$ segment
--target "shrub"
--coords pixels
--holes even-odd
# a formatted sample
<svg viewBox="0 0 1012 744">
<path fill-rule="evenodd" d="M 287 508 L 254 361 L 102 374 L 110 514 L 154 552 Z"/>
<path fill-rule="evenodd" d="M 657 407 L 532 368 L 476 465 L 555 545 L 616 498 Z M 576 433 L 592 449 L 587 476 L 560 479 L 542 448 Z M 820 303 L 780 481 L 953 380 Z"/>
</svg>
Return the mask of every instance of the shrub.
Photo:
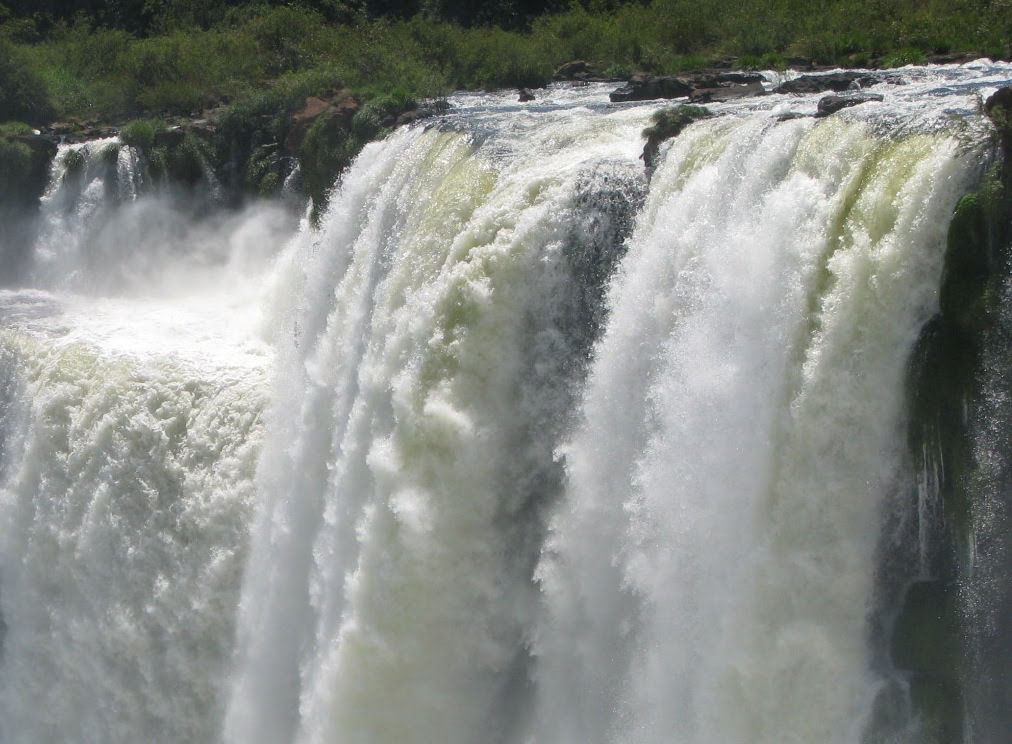
<svg viewBox="0 0 1012 744">
<path fill-rule="evenodd" d="M 886 68 L 910 65 L 923 64 L 926 60 L 926 56 L 924 52 L 918 49 L 912 48 L 904 48 L 895 51 L 884 57 L 881 61 L 881 66 Z"/>
<path fill-rule="evenodd" d="M 132 121 L 121 129 L 119 135 L 121 141 L 125 144 L 147 152 L 153 149 L 156 134 L 165 130 L 164 122 L 154 119 Z"/>
<path fill-rule="evenodd" d="M 15 121 L 10 121 L 5 123 L 0 123 L 0 137 L 28 136 L 34 133 L 33 127 L 23 122 Z"/>
<path fill-rule="evenodd" d="M 0 203 L 7 201 L 21 201 L 25 182 L 30 178 L 32 154 L 30 148 L 23 143 L 0 138 Z"/>
<path fill-rule="evenodd" d="M 643 136 L 647 139 L 643 154 L 648 174 L 652 173 L 656 164 L 661 144 L 667 140 L 677 136 L 690 124 L 698 120 L 711 116 L 711 112 L 705 107 L 694 105 L 681 105 L 674 107 L 657 111 L 652 116 L 652 125 L 643 131 Z"/>
<path fill-rule="evenodd" d="M 86 163 L 86 159 L 80 150 L 75 149 L 71 149 L 66 151 L 62 159 L 66 174 L 72 176 L 79 174 L 84 170 Z"/>
<path fill-rule="evenodd" d="M 0 38 L 0 121 L 19 120 L 38 125 L 50 121 L 55 113 L 49 98 L 45 82 L 31 66 L 23 53 L 15 46 Z"/>
</svg>

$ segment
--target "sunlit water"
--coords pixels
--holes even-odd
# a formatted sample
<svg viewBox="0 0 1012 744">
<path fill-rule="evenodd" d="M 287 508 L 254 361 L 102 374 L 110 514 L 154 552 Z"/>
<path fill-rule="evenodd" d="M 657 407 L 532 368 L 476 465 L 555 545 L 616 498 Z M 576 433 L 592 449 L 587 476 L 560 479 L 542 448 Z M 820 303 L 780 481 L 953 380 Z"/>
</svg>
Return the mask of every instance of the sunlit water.
<svg viewBox="0 0 1012 744">
<path fill-rule="evenodd" d="M 525 107 L 504 95 L 456 95 L 450 115 L 369 145 L 342 180 L 318 229 L 273 204 L 204 212 L 148 182 L 142 159 L 109 141 L 86 145 L 84 172 L 67 178 L 65 146 L 55 166 L 25 288 L 0 293 L 0 465 L 1 741 L 447 744 L 859 743 L 887 673 L 868 642 L 880 525 L 909 476 L 903 435 L 905 366 L 920 327 L 936 309 L 945 232 L 956 199 L 975 183 L 988 152 L 979 100 L 1012 78 L 1010 67 L 981 62 L 961 67 L 903 69 L 873 90 L 886 98 L 822 120 L 784 116 L 814 113 L 818 97 L 771 96 L 710 107 L 723 115 L 693 125 L 667 148 L 649 186 L 643 174 L 641 133 L 659 103 L 610 105 L 607 86 L 556 87 Z"/>
</svg>

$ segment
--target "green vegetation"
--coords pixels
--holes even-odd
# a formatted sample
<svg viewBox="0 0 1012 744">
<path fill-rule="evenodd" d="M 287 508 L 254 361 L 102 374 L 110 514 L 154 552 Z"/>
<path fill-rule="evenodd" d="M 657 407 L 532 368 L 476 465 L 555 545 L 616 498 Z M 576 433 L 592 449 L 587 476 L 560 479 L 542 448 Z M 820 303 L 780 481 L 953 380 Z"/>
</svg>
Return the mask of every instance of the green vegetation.
<svg viewBox="0 0 1012 744">
<path fill-rule="evenodd" d="M 704 107 L 695 105 L 680 105 L 672 108 L 664 109 L 655 112 L 652 117 L 652 125 L 643 131 L 643 135 L 646 140 L 643 156 L 648 174 L 652 174 L 655 167 L 661 144 L 667 140 L 677 136 L 690 124 L 697 120 L 711 116 L 711 112 Z"/>
<path fill-rule="evenodd" d="M 648 139 L 656 138 L 662 141 L 676 136 L 689 124 L 701 118 L 705 118 L 711 115 L 710 111 L 704 107 L 693 105 L 680 105 L 675 107 L 657 111 L 651 116 L 652 125 L 643 132 L 644 136 Z"/>
<path fill-rule="evenodd" d="M 282 4 L 252 0 L 110 0 L 99 5 L 85 0 L 0 0 L 0 120 L 21 120 L 36 124 L 57 119 L 118 121 L 155 115 L 188 115 L 228 103 L 263 111 L 265 102 L 280 103 L 334 89 L 351 88 L 367 100 L 382 96 L 428 98 L 456 89 L 540 85 L 548 81 L 555 66 L 572 59 L 582 58 L 619 77 L 635 70 L 670 74 L 732 56 L 745 68 L 779 67 L 796 58 L 822 63 L 898 65 L 921 61 L 929 54 L 968 51 L 1007 57 L 1012 36 L 1012 6 L 998 0 L 764 0 L 748 0 L 731 10 L 718 0 L 687 0 L 538 2 L 529 0 L 487 4 L 455 0 L 291 0 Z"/>
<path fill-rule="evenodd" d="M 31 152 L 28 146 L 23 143 L 0 138 L 0 199 L 7 200 L 15 197 L 30 173 L 31 165 Z"/>
<path fill-rule="evenodd" d="M 163 121 L 152 119 L 134 121 L 121 128 L 119 136 L 123 143 L 144 150 L 149 150 L 153 148 L 156 135 L 160 132 L 165 130 L 165 125 Z"/>
</svg>

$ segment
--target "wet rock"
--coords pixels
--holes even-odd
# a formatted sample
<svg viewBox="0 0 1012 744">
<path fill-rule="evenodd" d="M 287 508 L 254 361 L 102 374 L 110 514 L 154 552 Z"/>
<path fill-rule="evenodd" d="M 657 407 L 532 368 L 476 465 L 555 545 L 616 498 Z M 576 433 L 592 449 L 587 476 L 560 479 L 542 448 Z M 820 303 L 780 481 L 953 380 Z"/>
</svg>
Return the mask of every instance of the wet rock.
<svg viewBox="0 0 1012 744">
<path fill-rule="evenodd" d="M 722 88 L 751 85 L 762 85 L 764 79 L 761 74 L 752 72 L 741 72 L 704 71 L 678 76 L 684 81 L 688 83 L 694 88 L 703 89 Z"/>
<path fill-rule="evenodd" d="M 1006 142 L 1012 141 L 1012 86 L 1005 86 L 994 93 L 984 102 L 984 111 L 994 124 L 999 133 Z"/>
<path fill-rule="evenodd" d="M 858 81 L 874 79 L 865 72 L 855 71 L 844 71 L 825 75 L 804 75 L 786 82 L 775 88 L 774 93 L 809 94 L 831 91 L 836 92 L 841 92 L 862 87 Z M 878 82 L 877 77 L 874 82 Z"/>
<path fill-rule="evenodd" d="M 760 82 L 737 84 L 717 87 L 697 88 L 693 90 L 690 96 L 690 101 L 694 103 L 705 103 L 729 101 L 741 98 L 765 95 L 766 91 Z"/>
<path fill-rule="evenodd" d="M 42 132 L 49 135 L 59 137 L 67 136 L 73 132 L 75 128 L 74 124 L 67 122 L 55 122 L 42 128 Z"/>
<path fill-rule="evenodd" d="M 950 586 L 941 580 L 921 580 L 913 583 L 907 588 L 900 614 L 896 619 L 890 651 L 893 662 L 897 668 L 909 674 L 911 683 L 911 700 L 921 717 L 936 736 L 933 741 L 959 741 L 958 735 L 962 728 L 962 711 L 959 678 L 959 650 L 957 613 Z"/>
<path fill-rule="evenodd" d="M 404 112 L 397 117 L 395 124 L 397 126 L 404 126 L 438 115 L 443 114 L 451 108 L 450 104 L 444 100 L 440 100 L 430 102 L 409 111 Z"/>
<path fill-rule="evenodd" d="M 180 146 L 185 138 L 185 132 L 183 128 L 178 126 L 155 132 L 153 142 L 155 147 L 161 147 L 174 148 Z"/>
<path fill-rule="evenodd" d="M 845 95 L 828 95 L 819 100 L 816 117 L 826 117 L 842 109 L 873 101 L 882 101 L 884 97 L 878 94 L 857 93 Z"/>
<path fill-rule="evenodd" d="M 644 130 L 643 134 L 646 140 L 642 157 L 645 163 L 648 178 L 652 175 L 657 163 L 660 145 L 667 140 L 677 136 L 686 127 L 693 122 L 712 115 L 710 111 L 704 107 L 692 105 L 681 105 L 676 107 L 655 112 L 652 118 L 652 125 Z"/>
<path fill-rule="evenodd" d="M 519 96 L 518 98 L 519 102 L 524 103 L 534 101 L 535 97 L 532 91 L 528 88 L 520 88 L 518 91 Z"/>
<path fill-rule="evenodd" d="M 610 94 L 610 101 L 615 102 L 642 101 L 660 99 L 670 99 L 690 96 L 693 90 L 691 85 L 678 78 L 671 76 L 663 76 L 659 77 L 643 73 L 635 73 L 625 85 Z"/>
</svg>

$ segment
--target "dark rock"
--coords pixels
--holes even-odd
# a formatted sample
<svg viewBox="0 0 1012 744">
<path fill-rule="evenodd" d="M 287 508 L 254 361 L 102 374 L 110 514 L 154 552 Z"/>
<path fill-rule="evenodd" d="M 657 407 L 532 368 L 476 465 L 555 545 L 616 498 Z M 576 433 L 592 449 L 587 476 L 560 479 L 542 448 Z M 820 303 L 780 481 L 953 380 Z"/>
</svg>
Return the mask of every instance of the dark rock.
<svg viewBox="0 0 1012 744">
<path fill-rule="evenodd" d="M 560 81 L 587 82 L 600 82 L 607 81 L 609 78 L 593 65 L 583 60 L 574 60 L 564 64 L 557 68 L 553 76 L 553 80 Z"/>
<path fill-rule="evenodd" d="M 52 158 L 56 155 L 58 148 L 57 140 L 49 136 L 43 135 L 20 135 L 9 138 L 14 141 L 19 142 L 27 146 L 32 152 L 33 156 L 47 160 Z"/>
<path fill-rule="evenodd" d="M 881 83 L 886 83 L 892 85 L 905 85 L 906 81 L 898 75 L 876 75 L 868 74 L 854 80 L 855 87 L 862 89 L 871 87 Z"/>
<path fill-rule="evenodd" d="M 891 642 L 890 654 L 895 667 L 911 676 L 911 701 L 920 715 L 938 733 L 945 733 L 935 741 L 955 742 L 959 740 L 958 733 L 962 727 L 959 675 L 959 641 L 958 614 L 950 586 L 941 580 L 922 580 L 912 583 L 906 590 L 901 611 L 896 619 Z"/>
<path fill-rule="evenodd" d="M 180 127 L 173 127 L 173 128 L 157 131 L 154 135 L 154 145 L 157 147 L 162 146 L 172 148 L 180 146 L 185 138 L 185 131 Z"/>
<path fill-rule="evenodd" d="M 51 162 L 58 152 L 57 139 L 43 135 L 19 135 L 3 138 L 0 143 L 0 202 L 9 201 L 25 206 L 36 207 L 48 183 Z"/>
<path fill-rule="evenodd" d="M 406 126 L 428 118 L 434 115 L 432 111 L 424 108 L 420 108 L 405 112 L 399 115 L 396 120 L 396 126 Z"/>
<path fill-rule="evenodd" d="M 209 137 L 217 132 L 217 125 L 212 121 L 202 118 L 189 122 L 186 126 L 186 131 L 205 138 Z"/>
<path fill-rule="evenodd" d="M 940 53 L 927 55 L 927 63 L 932 64 L 960 64 L 970 62 L 980 58 L 983 56 L 980 52 L 973 51 L 968 52 L 954 53 Z"/>
<path fill-rule="evenodd" d="M 882 101 L 884 97 L 878 94 L 857 93 L 845 95 L 829 95 L 822 98 L 818 104 L 817 117 L 823 117 L 828 116 L 842 109 L 873 101 Z"/>
<path fill-rule="evenodd" d="M 644 130 L 643 134 L 646 140 L 642 157 L 645 163 L 648 179 L 652 174 L 655 168 L 660 145 L 667 140 L 677 136 L 690 124 L 702 118 L 707 118 L 712 115 L 710 111 L 702 106 L 688 105 L 681 105 L 673 108 L 661 110 L 654 113 L 652 117 L 652 125 Z"/>
<path fill-rule="evenodd" d="M 451 108 L 450 104 L 444 100 L 437 100 L 425 104 L 415 109 L 403 113 L 398 116 L 395 123 L 396 126 L 405 126 L 420 121 L 424 119 L 443 114 Z"/>
<path fill-rule="evenodd" d="M 777 117 L 777 121 L 782 122 L 788 121 L 801 118 L 806 118 L 806 114 L 798 112 L 791 111 L 791 112 L 782 113 Z"/>
<path fill-rule="evenodd" d="M 775 88 L 774 93 L 808 94 L 830 91 L 841 92 L 858 87 L 858 81 L 868 77 L 867 73 L 855 71 L 845 71 L 824 75 L 803 75 L 795 79 L 786 82 Z"/>
<path fill-rule="evenodd" d="M 907 589 L 900 614 L 897 618 L 891 641 L 891 658 L 898 670 L 940 675 L 953 674 L 956 668 L 957 641 L 954 632 L 953 609 L 949 589 L 945 583 L 937 580 L 923 580 L 912 583 Z"/>
<path fill-rule="evenodd" d="M 760 73 L 750 72 L 722 72 L 717 75 L 718 82 L 722 84 L 735 84 L 739 85 L 758 84 L 762 84 L 765 79 Z"/>
<path fill-rule="evenodd" d="M 680 75 L 680 79 L 695 88 L 703 89 L 729 87 L 757 84 L 761 86 L 764 81 L 762 74 L 750 72 L 740 72 L 705 71 Z"/>
<path fill-rule="evenodd" d="M 67 135 L 74 131 L 75 127 L 76 126 L 68 122 L 55 122 L 43 128 L 42 131 L 47 134 L 58 137 Z"/>
<path fill-rule="evenodd" d="M 535 97 L 533 93 L 530 89 L 526 88 L 520 88 L 518 92 L 519 96 L 518 100 L 523 103 L 528 102 L 534 101 Z"/>
<path fill-rule="evenodd" d="M 704 103 L 728 101 L 740 98 L 765 95 L 766 92 L 761 83 L 749 83 L 749 84 L 702 88 L 697 88 L 692 91 L 689 99 L 694 103 Z"/>
<path fill-rule="evenodd" d="M 669 76 L 658 77 L 643 73 L 636 73 L 630 79 L 628 83 L 610 94 L 610 101 L 615 102 L 640 101 L 688 97 L 692 92 L 692 87 L 687 83 L 675 77 Z"/>
<path fill-rule="evenodd" d="M 1012 86 L 1006 86 L 998 90 L 989 97 L 984 104 L 984 111 L 995 124 L 1001 126 L 1007 126 L 1012 119 Z"/>
</svg>

